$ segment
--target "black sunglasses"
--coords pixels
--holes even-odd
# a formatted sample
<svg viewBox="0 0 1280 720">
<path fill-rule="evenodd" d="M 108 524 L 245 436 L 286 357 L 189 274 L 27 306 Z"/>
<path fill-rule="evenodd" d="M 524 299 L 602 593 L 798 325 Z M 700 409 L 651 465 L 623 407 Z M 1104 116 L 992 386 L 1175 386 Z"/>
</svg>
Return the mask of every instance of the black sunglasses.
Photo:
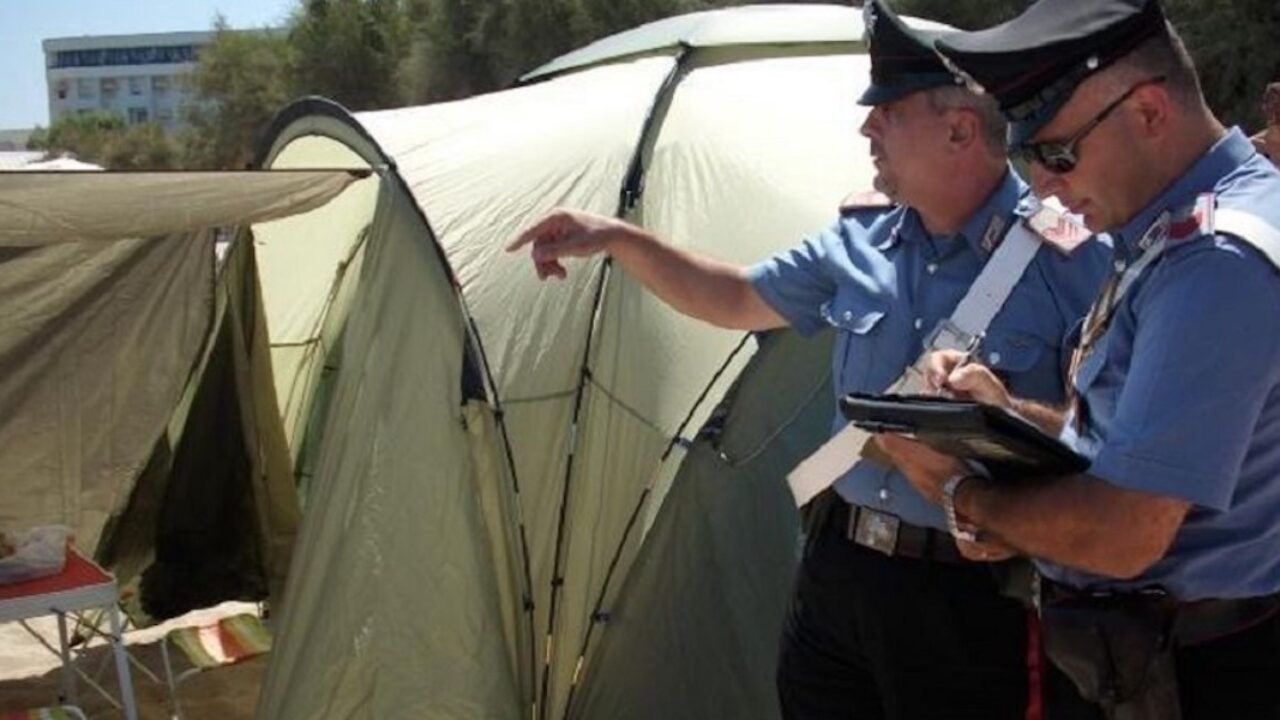
<svg viewBox="0 0 1280 720">
<path fill-rule="evenodd" d="M 1076 151 L 1076 146 L 1107 118 L 1111 113 L 1140 88 L 1149 84 L 1164 82 L 1166 78 L 1162 75 L 1136 84 L 1105 107 L 1090 121 L 1065 140 L 1034 143 L 1025 143 L 1013 149 L 1012 154 L 1015 159 L 1038 163 L 1054 174 L 1065 174 L 1071 172 L 1076 166 L 1079 160 Z"/>
</svg>

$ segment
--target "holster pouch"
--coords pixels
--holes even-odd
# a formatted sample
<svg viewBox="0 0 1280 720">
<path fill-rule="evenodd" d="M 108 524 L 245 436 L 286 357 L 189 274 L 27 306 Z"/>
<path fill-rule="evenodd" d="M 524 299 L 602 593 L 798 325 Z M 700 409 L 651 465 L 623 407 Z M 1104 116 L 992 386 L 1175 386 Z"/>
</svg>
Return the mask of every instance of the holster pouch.
<svg viewBox="0 0 1280 720">
<path fill-rule="evenodd" d="M 1179 720 L 1180 713 L 1172 631 L 1177 604 L 1163 592 L 1136 592 L 1132 593 L 1097 595 L 1084 594 L 1058 598 L 1042 598 L 1041 607 L 1044 646 L 1047 655 L 1074 683 L 1084 698 L 1101 706 L 1109 720 Z"/>
<path fill-rule="evenodd" d="M 1016 557 L 1001 562 L 985 563 L 989 568 L 998 591 L 1001 595 L 1017 601 L 1029 608 L 1035 604 L 1035 590 L 1037 583 L 1037 577 L 1035 567 L 1029 559 L 1024 557 Z"/>
</svg>

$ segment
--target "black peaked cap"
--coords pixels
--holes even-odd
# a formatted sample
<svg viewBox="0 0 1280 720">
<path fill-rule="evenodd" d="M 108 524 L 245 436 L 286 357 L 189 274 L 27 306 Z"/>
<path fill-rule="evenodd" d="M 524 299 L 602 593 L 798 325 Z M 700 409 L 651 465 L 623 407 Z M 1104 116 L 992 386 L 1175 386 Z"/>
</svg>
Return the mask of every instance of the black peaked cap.
<svg viewBox="0 0 1280 720">
<path fill-rule="evenodd" d="M 911 29 L 881 0 L 867 0 L 862 10 L 871 63 L 871 84 L 859 99 L 859 104 L 872 106 L 896 100 L 917 91 L 955 83 L 955 79 L 935 51 L 933 45 L 939 34 Z"/>
<path fill-rule="evenodd" d="M 1159 0 L 1040 0 L 1015 19 L 983 31 L 947 34 L 934 43 L 953 69 L 995 97 L 1010 123 L 1010 143 L 1014 146 L 1025 142 L 1050 121 L 1083 80 L 1131 51 L 1148 38 L 1165 31 L 1166 21 Z"/>
</svg>

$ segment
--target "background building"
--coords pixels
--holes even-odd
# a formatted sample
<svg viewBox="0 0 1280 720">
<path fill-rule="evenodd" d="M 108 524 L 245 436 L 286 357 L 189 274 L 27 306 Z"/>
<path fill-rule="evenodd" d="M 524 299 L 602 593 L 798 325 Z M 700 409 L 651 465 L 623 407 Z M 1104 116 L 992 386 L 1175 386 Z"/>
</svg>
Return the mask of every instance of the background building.
<svg viewBox="0 0 1280 720">
<path fill-rule="evenodd" d="M 156 122 L 171 131 L 183 126 L 182 108 L 192 97 L 189 80 L 201 48 L 213 41 L 214 32 L 178 32 L 170 33 L 92 36 L 47 39 L 43 41 L 49 102 L 49 124 L 68 114 L 101 110 L 118 113 L 130 124 Z"/>
</svg>

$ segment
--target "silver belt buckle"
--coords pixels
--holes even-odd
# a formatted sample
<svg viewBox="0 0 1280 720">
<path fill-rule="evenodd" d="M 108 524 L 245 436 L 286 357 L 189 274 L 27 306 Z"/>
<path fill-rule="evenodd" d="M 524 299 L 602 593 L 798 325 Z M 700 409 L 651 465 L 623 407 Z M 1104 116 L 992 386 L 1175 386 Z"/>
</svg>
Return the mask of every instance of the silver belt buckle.
<svg viewBox="0 0 1280 720">
<path fill-rule="evenodd" d="M 850 510 L 850 519 L 853 527 L 848 529 L 848 535 L 855 543 L 890 556 L 895 554 L 901 520 L 895 516 L 877 511 L 861 506 L 852 506 Z"/>
</svg>

